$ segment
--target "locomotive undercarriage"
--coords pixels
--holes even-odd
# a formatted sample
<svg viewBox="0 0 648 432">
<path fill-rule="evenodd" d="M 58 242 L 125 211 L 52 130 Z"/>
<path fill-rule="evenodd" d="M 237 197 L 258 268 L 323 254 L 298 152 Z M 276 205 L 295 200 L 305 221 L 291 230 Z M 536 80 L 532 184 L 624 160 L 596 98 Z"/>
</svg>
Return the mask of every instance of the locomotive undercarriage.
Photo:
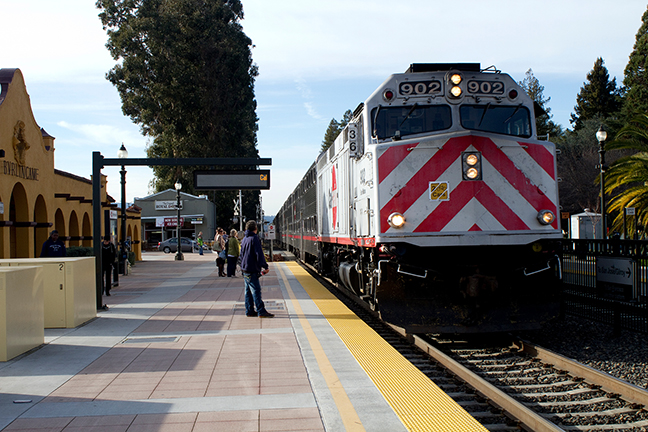
<svg viewBox="0 0 648 432">
<path fill-rule="evenodd" d="M 561 273 L 560 275 L 559 243 L 545 242 L 531 245 L 511 246 L 421 248 L 405 244 L 386 244 L 373 248 L 357 248 L 323 243 L 317 260 L 319 272 L 330 277 L 378 310 L 385 321 L 414 333 L 455 333 L 496 332 L 538 328 L 544 322 L 558 315 Z"/>
</svg>

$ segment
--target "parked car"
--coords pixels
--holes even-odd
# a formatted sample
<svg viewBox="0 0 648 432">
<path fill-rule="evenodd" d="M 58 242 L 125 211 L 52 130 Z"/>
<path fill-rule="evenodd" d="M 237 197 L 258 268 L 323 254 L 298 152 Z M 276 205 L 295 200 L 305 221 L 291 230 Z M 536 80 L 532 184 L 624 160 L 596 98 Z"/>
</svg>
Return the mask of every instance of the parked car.
<svg viewBox="0 0 648 432">
<path fill-rule="evenodd" d="M 158 244 L 158 250 L 166 253 L 177 252 L 177 238 L 174 237 L 166 240 Z M 181 237 L 181 248 L 182 252 L 193 252 L 193 250 L 198 250 L 198 246 L 196 242 L 188 238 Z"/>
</svg>

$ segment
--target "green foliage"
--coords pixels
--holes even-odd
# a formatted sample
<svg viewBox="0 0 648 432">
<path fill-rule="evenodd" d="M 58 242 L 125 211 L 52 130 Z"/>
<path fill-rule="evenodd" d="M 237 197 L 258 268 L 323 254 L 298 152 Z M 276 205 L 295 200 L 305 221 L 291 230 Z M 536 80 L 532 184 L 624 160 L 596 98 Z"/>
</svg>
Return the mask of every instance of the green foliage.
<svg viewBox="0 0 648 432">
<path fill-rule="evenodd" d="M 71 246 L 67 248 L 66 249 L 66 256 L 69 257 L 79 257 L 94 256 L 94 249 L 91 247 L 87 247 Z"/>
<path fill-rule="evenodd" d="M 113 58 L 119 62 L 107 74 L 107 79 L 118 89 L 122 102 L 122 109 L 152 140 L 147 149 L 148 156 L 152 158 L 219 157 L 258 157 L 256 134 L 257 130 L 256 103 L 254 96 L 254 81 L 259 72 L 252 61 L 251 50 L 252 43 L 242 30 L 243 9 L 240 0 L 97 0 L 96 5 L 101 11 L 99 16 L 108 35 L 107 46 Z M 184 192 L 193 193 L 193 171 L 210 167 L 153 167 L 155 178 L 152 185 L 157 192 L 171 188 L 178 178 L 182 183 Z M 211 193 L 219 209 L 231 208 L 231 195 Z M 235 167 L 218 167 L 225 169 L 238 169 Z"/>
<path fill-rule="evenodd" d="M 574 108 L 575 112 L 571 114 L 570 122 L 576 131 L 583 127 L 583 122 L 588 119 L 616 117 L 622 106 L 622 102 L 620 91 L 617 87 L 615 77 L 610 82 L 608 70 L 604 65 L 603 59 L 599 57 L 596 61 L 593 68 L 587 75 L 587 81 L 583 86 L 577 96 L 577 104 Z"/>
<path fill-rule="evenodd" d="M 624 71 L 624 78 L 623 82 L 625 89 L 625 94 L 623 106 L 623 115 L 625 119 L 630 119 L 639 114 L 648 112 L 648 10 L 642 15 L 642 24 L 637 32 L 635 44 L 629 58 L 629 61 Z"/>
<path fill-rule="evenodd" d="M 561 180 L 559 187 L 560 204 L 563 210 L 572 213 L 579 213 L 586 209 L 594 211 L 599 208 L 599 201 L 600 190 L 596 182 L 600 173 L 599 166 L 599 147 L 596 137 L 596 132 L 601 124 L 600 119 L 591 119 L 583 121 L 583 126 L 578 130 L 567 132 L 562 140 L 556 145 L 560 152 L 557 157 L 558 169 L 558 174 Z"/>
<path fill-rule="evenodd" d="M 609 206 L 609 211 L 616 214 L 613 223 L 613 228 L 620 232 L 623 222 L 623 209 L 627 207 L 635 207 L 638 220 L 638 224 L 644 226 L 648 223 L 648 114 L 641 114 L 632 118 L 629 123 L 620 130 L 613 141 L 605 147 L 609 150 L 631 150 L 633 154 L 621 158 L 614 162 L 608 170 L 605 179 L 605 193 L 613 196 Z"/>
<path fill-rule="evenodd" d="M 531 99 L 539 105 L 546 114 L 536 116 L 536 124 L 537 136 L 561 137 L 564 133 L 562 127 L 552 121 L 551 109 L 547 105 L 551 98 L 544 98 L 544 86 L 540 85 L 539 81 L 533 74 L 532 68 L 525 73 L 525 79 L 518 83 L 525 91 Z"/>
<path fill-rule="evenodd" d="M 331 120 L 325 134 L 321 147 L 322 152 L 328 149 L 332 145 L 339 134 L 346 126 L 352 118 L 353 114 L 351 110 L 347 110 L 344 114 L 342 120 L 338 122 L 335 118 Z"/>
</svg>

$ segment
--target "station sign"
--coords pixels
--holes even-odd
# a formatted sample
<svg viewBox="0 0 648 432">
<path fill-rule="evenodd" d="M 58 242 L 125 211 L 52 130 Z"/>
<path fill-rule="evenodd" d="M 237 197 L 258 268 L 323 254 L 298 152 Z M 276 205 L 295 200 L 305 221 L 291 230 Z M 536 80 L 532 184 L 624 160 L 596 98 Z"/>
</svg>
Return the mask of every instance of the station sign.
<svg viewBox="0 0 648 432">
<path fill-rule="evenodd" d="M 155 210 L 177 210 L 177 200 L 163 200 L 165 201 L 156 200 L 155 203 Z M 183 200 L 180 200 L 180 209 L 183 209 Z"/>
<path fill-rule="evenodd" d="M 210 171 L 194 171 L 194 189 L 199 190 L 266 190 L 270 189 L 270 170 L 240 170 L 234 171 L 216 170 Z"/>
<path fill-rule="evenodd" d="M 268 227 L 266 234 L 266 239 L 271 240 L 276 240 L 275 225 L 273 224 L 269 224 Z"/>
<path fill-rule="evenodd" d="M 599 256 L 596 260 L 596 273 L 597 281 L 612 283 L 622 285 L 633 285 L 633 260 L 626 258 L 605 257 Z"/>
</svg>

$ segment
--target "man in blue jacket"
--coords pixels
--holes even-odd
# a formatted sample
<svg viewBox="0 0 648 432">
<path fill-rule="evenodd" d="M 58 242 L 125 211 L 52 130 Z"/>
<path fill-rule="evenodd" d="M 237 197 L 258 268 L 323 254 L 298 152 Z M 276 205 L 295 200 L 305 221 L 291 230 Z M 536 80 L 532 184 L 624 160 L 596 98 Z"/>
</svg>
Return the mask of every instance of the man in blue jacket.
<svg viewBox="0 0 648 432">
<path fill-rule="evenodd" d="M 59 239 L 59 234 L 57 230 L 53 230 L 50 234 L 50 236 L 43 244 L 41 252 L 40 257 L 66 257 L 66 249 L 65 245 L 63 241 Z"/>
<path fill-rule="evenodd" d="M 246 315 L 249 317 L 273 318 L 274 314 L 269 313 L 265 308 L 261 293 L 261 287 L 259 281 L 259 277 L 268 273 L 269 267 L 265 259 L 260 240 L 257 235 L 257 225 L 255 221 L 251 220 L 246 223 L 246 227 L 245 238 L 242 240 L 240 253 L 241 259 L 241 268 L 245 283 L 245 299 Z"/>
</svg>

